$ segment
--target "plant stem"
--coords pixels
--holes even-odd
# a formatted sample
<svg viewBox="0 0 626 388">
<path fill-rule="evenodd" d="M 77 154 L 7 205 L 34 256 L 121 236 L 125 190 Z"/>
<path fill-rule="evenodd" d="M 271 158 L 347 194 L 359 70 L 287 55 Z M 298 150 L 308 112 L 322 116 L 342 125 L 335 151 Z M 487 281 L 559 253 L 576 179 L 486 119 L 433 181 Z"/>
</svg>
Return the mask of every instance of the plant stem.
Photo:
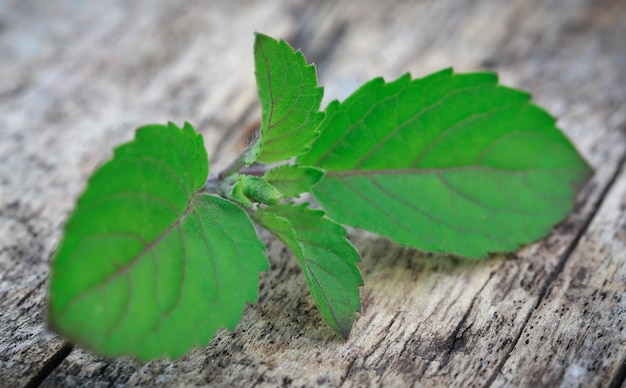
<svg viewBox="0 0 626 388">
<path fill-rule="evenodd" d="M 262 177 L 265 173 L 271 169 L 270 165 L 265 165 L 261 164 L 259 165 L 255 165 L 251 167 L 241 169 L 239 172 L 240 174 L 247 175 Z"/>
<path fill-rule="evenodd" d="M 221 181 L 228 177 L 239 173 L 240 170 L 246 166 L 249 157 L 251 153 L 256 151 L 257 143 L 256 141 L 249 146 L 232 162 L 223 170 L 217 175 L 217 181 Z"/>
<path fill-rule="evenodd" d="M 263 165 L 258 165 L 251 167 L 247 167 L 247 165 L 253 157 L 253 153 L 258 152 L 258 141 L 248 146 L 244 152 L 243 152 L 222 171 L 215 175 L 210 175 L 204 186 L 204 190 L 213 193 L 217 193 L 228 196 L 229 192 L 228 187 L 233 183 L 237 175 L 241 174 L 257 176 L 262 176 L 269 170 L 269 166 Z"/>
</svg>

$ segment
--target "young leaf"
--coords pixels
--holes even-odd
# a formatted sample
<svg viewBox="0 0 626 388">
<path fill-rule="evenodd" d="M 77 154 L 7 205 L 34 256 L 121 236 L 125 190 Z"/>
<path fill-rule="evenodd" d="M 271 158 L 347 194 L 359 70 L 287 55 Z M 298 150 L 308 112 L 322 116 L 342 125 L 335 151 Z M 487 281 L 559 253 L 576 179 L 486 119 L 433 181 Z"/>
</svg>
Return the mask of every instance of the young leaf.
<svg viewBox="0 0 626 388">
<path fill-rule="evenodd" d="M 367 83 L 341 104 L 335 100 L 327 107 L 327 116 L 320 128 L 321 134 L 308 152 L 298 158 L 298 163 L 325 168 L 325 176 L 311 191 L 331 218 L 339 222 L 370 230 L 409 246 L 428 251 L 449 252 L 470 257 L 484 257 L 488 252 L 513 250 L 548 233 L 551 227 L 565 216 L 571 208 L 577 189 L 591 174 L 591 170 L 564 135 L 555 126 L 553 117 L 529 102 L 529 96 L 523 92 L 497 85 L 497 75 L 487 73 L 453 74 L 452 70 L 445 70 L 422 79 L 412 80 L 408 74 L 388 84 L 379 78 Z"/>
<path fill-rule="evenodd" d="M 257 161 L 261 163 L 270 163 L 282 161 L 303 153 L 318 134 L 317 129 L 323 119 L 324 115 L 319 109 L 323 93 L 323 88 L 317 86 L 317 81 L 315 67 L 307 64 L 301 52 L 295 51 L 284 41 L 278 41 L 265 35 L 257 33 L 254 45 L 255 67 L 255 73 L 262 110 L 262 119 L 260 133 L 260 150 Z"/>
<path fill-rule="evenodd" d="M 232 191 L 233 198 L 239 201 L 247 207 L 252 207 L 252 201 L 260 203 L 272 205 L 277 203 L 283 197 L 283 193 L 279 191 L 276 187 L 267 182 L 264 178 L 255 176 L 241 175 L 235 184 Z"/>
<path fill-rule="evenodd" d="M 340 225 L 326 218 L 323 211 L 310 209 L 306 203 L 298 206 L 291 204 L 278 204 L 256 212 L 255 219 L 279 238 L 294 252 L 302 267 L 312 297 L 321 314 L 329 326 L 345 338 L 349 335 L 355 317 L 355 312 L 360 312 L 359 287 L 364 284 L 360 272 L 356 264 L 360 259 L 359 254 L 347 239 L 345 229 Z"/>
<path fill-rule="evenodd" d="M 323 177 L 323 171 L 317 168 L 305 166 L 291 165 L 287 164 L 273 168 L 264 175 L 265 180 L 271 184 L 287 197 L 297 197 L 302 193 L 310 191 L 311 187 L 317 183 Z"/>
<path fill-rule="evenodd" d="M 64 237 L 54 258 L 50 282 L 49 323 L 71 341 L 106 356 L 132 355 L 145 360 L 167 355 L 172 358 L 179 357 L 194 345 L 205 345 L 220 327 L 235 328 L 247 303 L 256 301 L 259 272 L 268 269 L 268 264 L 263 254 L 264 246 L 257 238 L 254 227 L 244 211 L 229 201 L 198 192 L 208 177 L 208 161 L 202 138 L 186 123 L 182 130 L 171 124 L 146 126 L 137 131 L 135 140 L 117 148 L 113 159 L 101 166 L 91 178 L 66 226 Z"/>
</svg>

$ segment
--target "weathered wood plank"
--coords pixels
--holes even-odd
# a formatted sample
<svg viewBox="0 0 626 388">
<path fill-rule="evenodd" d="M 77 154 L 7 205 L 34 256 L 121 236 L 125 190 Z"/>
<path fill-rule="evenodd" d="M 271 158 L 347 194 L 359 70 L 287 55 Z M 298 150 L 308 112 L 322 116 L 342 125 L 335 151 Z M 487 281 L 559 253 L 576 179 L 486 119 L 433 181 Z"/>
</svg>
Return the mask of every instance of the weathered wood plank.
<svg viewBox="0 0 626 388">
<path fill-rule="evenodd" d="M 0 145 L 0 332 L 0 382 L 25 383 L 61 345 L 63 340 L 46 330 L 44 310 L 49 258 L 61 234 L 61 227 L 92 170 L 110 156 L 113 147 L 132 138 L 134 128 L 145 123 L 190 120 L 203 133 L 208 149 L 212 150 L 233 124 L 246 115 L 255 97 L 253 72 L 232 71 L 240 66 L 252 69 L 251 46 L 254 38 L 248 27 L 256 17 L 266 21 L 263 26 L 266 31 L 281 35 L 291 22 L 287 8 L 259 3 L 240 16 L 235 24 L 229 22 L 229 15 L 236 13 L 245 5 L 209 4 L 187 9 L 168 1 L 120 2 L 82 4 L 17 0 L 0 3 L 0 115 L 2 122 Z M 269 15 L 274 15 L 280 20 L 270 22 Z"/>
<path fill-rule="evenodd" d="M 318 63 L 327 98 L 343 97 L 364 81 L 379 74 L 391 79 L 408 70 L 418 76 L 453 64 L 460 72 L 489 67 L 501 72 L 504 83 L 532 91 L 536 99 L 559 117 L 561 126 L 596 168 L 596 176 L 580 197 L 576 212 L 557 228 L 550 237 L 511 256 L 474 263 L 420 254 L 364 233 L 355 233 L 353 239 L 363 254 L 363 311 L 348 342 L 341 342 L 323 324 L 308 295 L 298 266 L 279 243 L 265 234 L 272 271 L 262 276 L 260 302 L 249 308 L 234 333 L 220 332 L 208 347 L 194 350 L 181 360 L 140 364 L 128 359 L 105 360 L 77 348 L 45 382 L 47 386 L 82 384 L 189 385 L 193 384 L 330 385 L 403 384 L 448 385 L 530 383 L 533 371 L 546 363 L 541 357 L 529 363 L 528 352 L 549 350 L 535 339 L 526 346 L 526 334 L 542 336 L 553 325 L 542 312 L 568 302 L 558 295 L 568 295 L 577 253 L 569 256 L 615 174 L 626 149 L 623 127 L 626 113 L 617 109 L 626 98 L 626 72 L 623 61 L 624 3 L 619 1 L 480 2 L 372 2 L 258 3 L 200 2 L 182 7 L 177 2 L 113 3 L 95 8 L 56 7 L 43 2 L 13 1 L 10 20 L 0 19 L 0 54 L 9 53 L 12 67 L 0 69 L 0 114 L 9 123 L 0 156 L 2 226 L 0 260 L 0 307 L 10 313 L 0 317 L 0 381 L 25 382 L 62 343 L 45 329 L 44 319 L 46 265 L 63 222 L 90 171 L 110 154 L 111 147 L 132 137 L 128 129 L 149 121 L 188 120 L 198 125 L 218 165 L 232 157 L 246 135 L 228 130 L 252 125 L 257 117 L 251 51 L 253 29 L 288 38 Z M 567 365 L 553 365 L 555 380 L 580 384 L 609 380 L 626 353 L 623 343 L 602 358 L 608 369 L 562 381 Z M 563 359 L 591 357 L 595 354 L 562 347 Z M 589 311 L 607 314 L 620 311 L 608 302 Z M 582 334 L 574 319 L 563 331 Z M 619 331 L 612 331 L 605 340 L 620 343 Z M 68 13 L 68 19 L 39 23 Z M 590 325 L 586 333 L 598 332 L 600 327 Z M 23 49 L 32 41 L 39 42 L 32 50 Z M 593 291 L 586 285 L 578 295 Z"/>
<path fill-rule="evenodd" d="M 584 385 L 589 386 L 618 386 L 619 379 L 624 379 L 626 371 L 626 170 L 625 162 L 615 184 L 611 187 L 589 229 L 565 264 L 562 271 L 554 275 L 555 279 L 547 290 L 542 302 L 533 312 L 522 333 L 519 341 L 494 381 L 498 385 L 523 386 L 555 386 L 560 384 L 564 386 Z"/>
</svg>

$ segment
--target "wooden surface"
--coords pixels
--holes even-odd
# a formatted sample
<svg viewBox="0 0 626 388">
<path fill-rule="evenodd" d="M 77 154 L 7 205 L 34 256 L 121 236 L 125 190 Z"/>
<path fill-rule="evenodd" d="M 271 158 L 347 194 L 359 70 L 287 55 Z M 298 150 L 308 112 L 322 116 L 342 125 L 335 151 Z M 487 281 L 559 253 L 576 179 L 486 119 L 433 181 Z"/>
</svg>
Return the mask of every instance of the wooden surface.
<svg viewBox="0 0 626 388">
<path fill-rule="evenodd" d="M 96 2 L 0 0 L 0 386 L 21 386 L 33 380 L 50 359 L 59 363 L 42 382 L 42 386 L 254 386 L 404 386 L 623 386 L 626 375 L 626 33 L 626 2 L 620 0 L 484 1 L 238 1 L 118 1 Z M 214 168 L 219 169 L 237 155 L 260 118 L 253 73 L 252 43 L 255 30 L 288 40 L 317 65 L 326 100 L 344 97 L 369 78 L 382 75 L 391 80 L 407 71 L 418 77 L 450 65 L 462 72 L 484 69 L 498 71 L 504 84 L 529 90 L 536 101 L 558 117 L 560 126 L 595 169 L 595 175 L 579 196 L 574 212 L 546 238 L 513 254 L 476 262 L 418 253 L 364 232 L 352 231 L 351 238 L 363 256 L 362 311 L 347 342 L 339 339 L 323 323 L 313 305 L 297 263 L 278 241 L 263 233 L 272 270 L 261 276 L 260 302 L 247 308 L 241 323 L 234 332 L 221 331 L 207 347 L 193 350 L 179 361 L 160 360 L 144 364 L 128 359 L 107 360 L 77 348 L 67 355 L 63 340 L 46 328 L 45 313 L 48 266 L 63 225 L 90 173 L 110 156 L 113 147 L 132 138 L 134 128 L 144 123 L 189 120 L 204 136 Z"/>
</svg>

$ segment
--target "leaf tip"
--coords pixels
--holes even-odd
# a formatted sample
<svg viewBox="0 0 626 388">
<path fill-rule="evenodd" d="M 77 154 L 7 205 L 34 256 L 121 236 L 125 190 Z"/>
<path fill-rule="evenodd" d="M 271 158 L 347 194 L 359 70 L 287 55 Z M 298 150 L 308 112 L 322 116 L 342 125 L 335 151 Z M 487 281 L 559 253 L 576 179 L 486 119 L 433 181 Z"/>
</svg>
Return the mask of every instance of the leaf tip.
<svg viewBox="0 0 626 388">
<path fill-rule="evenodd" d="M 337 322 L 337 326 L 332 328 L 334 331 L 341 336 L 341 337 L 344 341 L 348 339 L 351 332 L 352 328 L 355 318 L 355 314 L 351 314 L 353 315 L 347 320 L 341 322 Z"/>
</svg>

